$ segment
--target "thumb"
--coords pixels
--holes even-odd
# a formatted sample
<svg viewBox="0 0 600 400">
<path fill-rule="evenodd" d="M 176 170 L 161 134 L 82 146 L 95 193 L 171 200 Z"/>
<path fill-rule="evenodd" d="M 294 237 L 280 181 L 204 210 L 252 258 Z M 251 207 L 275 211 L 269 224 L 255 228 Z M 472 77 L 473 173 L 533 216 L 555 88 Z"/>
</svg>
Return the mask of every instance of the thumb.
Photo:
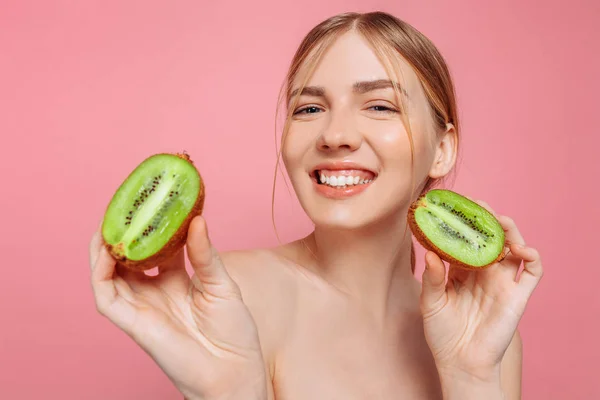
<svg viewBox="0 0 600 400">
<path fill-rule="evenodd" d="M 202 216 L 195 216 L 190 225 L 188 231 L 187 243 L 186 244 L 188 257 L 197 279 L 199 281 L 201 289 L 215 295 L 224 294 L 238 293 L 239 290 L 227 272 L 217 251 L 210 242 L 206 222 Z"/>
<path fill-rule="evenodd" d="M 446 276 L 446 268 L 442 261 L 434 252 L 428 251 L 425 255 L 425 269 L 422 276 L 422 304 L 425 310 L 438 309 L 447 303 L 447 299 L 446 284 L 445 280 Z"/>
</svg>

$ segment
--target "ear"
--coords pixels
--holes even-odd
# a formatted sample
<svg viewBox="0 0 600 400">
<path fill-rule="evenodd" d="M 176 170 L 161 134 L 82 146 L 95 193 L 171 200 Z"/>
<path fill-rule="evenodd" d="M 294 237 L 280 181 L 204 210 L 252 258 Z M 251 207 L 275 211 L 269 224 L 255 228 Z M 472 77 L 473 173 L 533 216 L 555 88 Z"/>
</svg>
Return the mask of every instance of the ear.
<svg viewBox="0 0 600 400">
<path fill-rule="evenodd" d="M 434 179 L 438 179 L 448 174 L 455 164 L 457 156 L 457 137 L 456 130 L 453 124 L 447 122 L 446 129 L 437 143 L 434 159 L 429 172 L 429 176 Z"/>
</svg>

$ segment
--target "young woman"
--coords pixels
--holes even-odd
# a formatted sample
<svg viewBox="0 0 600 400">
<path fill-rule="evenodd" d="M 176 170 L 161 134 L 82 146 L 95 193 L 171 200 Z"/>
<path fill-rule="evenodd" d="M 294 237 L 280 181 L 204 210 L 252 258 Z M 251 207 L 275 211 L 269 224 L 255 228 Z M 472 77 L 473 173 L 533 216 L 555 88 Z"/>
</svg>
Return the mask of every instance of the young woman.
<svg viewBox="0 0 600 400">
<path fill-rule="evenodd" d="M 92 284 L 99 311 L 134 339 L 157 363 L 187 399 L 299 399 L 520 399 L 521 347 L 517 326 L 528 300 L 543 274 L 538 251 L 526 245 L 514 222 L 508 216 L 496 215 L 506 231 L 508 258 L 483 271 L 469 272 L 450 266 L 447 284 L 445 264 L 432 252 L 426 252 L 422 283 L 414 277 L 414 254 L 406 217 L 409 203 L 450 173 L 455 163 L 460 135 L 453 86 L 445 62 L 433 44 L 413 27 L 386 13 L 349 13 L 332 17 L 318 25 L 305 38 L 292 61 L 285 87 L 287 118 L 282 138 L 281 155 L 299 201 L 316 227 L 309 236 L 277 248 L 219 253 L 211 246 L 204 218 L 196 217 L 190 226 L 187 247 L 152 277 L 122 269 L 104 250 L 100 233 L 96 232 L 90 246 Z M 196 272 L 191 280 L 185 270 L 184 253 Z"/>
</svg>

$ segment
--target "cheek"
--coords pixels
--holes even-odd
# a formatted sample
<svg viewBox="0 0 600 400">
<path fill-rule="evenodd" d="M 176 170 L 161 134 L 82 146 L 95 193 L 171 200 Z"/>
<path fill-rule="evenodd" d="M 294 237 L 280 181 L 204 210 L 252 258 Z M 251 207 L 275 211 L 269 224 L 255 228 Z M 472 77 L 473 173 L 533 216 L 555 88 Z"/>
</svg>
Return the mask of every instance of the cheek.
<svg viewBox="0 0 600 400">
<path fill-rule="evenodd" d="M 397 168 L 401 164 L 410 163 L 410 142 L 406 131 L 403 124 L 397 121 L 392 121 L 386 122 L 376 121 L 371 127 L 367 127 L 365 131 L 369 132 L 370 141 L 378 154 L 379 152 L 380 161 L 384 166 L 391 167 L 392 165 Z"/>
<path fill-rule="evenodd" d="M 377 133 L 371 137 L 373 144 L 379 151 L 382 163 L 389 168 L 394 169 L 400 169 L 403 171 L 410 171 L 411 161 L 411 140 L 408 132 L 402 123 L 396 121 L 395 123 L 391 123 L 387 126 L 380 126 Z M 428 132 L 418 124 L 411 121 L 412 141 L 413 147 L 415 173 L 420 177 L 427 173 L 429 164 L 432 156 L 432 148 L 428 140 Z"/>
<path fill-rule="evenodd" d="M 307 134 L 303 134 L 302 129 L 298 129 L 297 127 L 292 125 L 285 137 L 282 148 L 282 159 L 286 168 L 292 175 L 299 168 L 302 166 L 303 158 L 307 151 L 310 145 L 310 139 Z"/>
<path fill-rule="evenodd" d="M 406 131 L 403 126 L 396 126 L 386 130 L 381 133 L 378 138 L 380 145 L 386 148 L 391 149 L 397 154 L 400 153 L 410 153 L 410 144 L 407 132 Z"/>
</svg>

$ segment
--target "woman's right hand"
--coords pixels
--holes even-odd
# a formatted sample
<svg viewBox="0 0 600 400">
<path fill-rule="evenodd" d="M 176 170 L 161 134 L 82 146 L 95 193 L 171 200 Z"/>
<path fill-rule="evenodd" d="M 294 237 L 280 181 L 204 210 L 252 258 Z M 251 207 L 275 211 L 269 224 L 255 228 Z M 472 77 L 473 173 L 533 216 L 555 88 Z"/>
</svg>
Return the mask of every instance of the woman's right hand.
<svg viewBox="0 0 600 400">
<path fill-rule="evenodd" d="M 132 338 L 150 355 L 187 399 L 219 400 L 232 399 L 265 400 L 270 398 L 267 375 L 255 323 L 248 309 L 242 300 L 240 289 L 227 272 L 217 252 L 210 243 L 205 220 L 197 216 L 190 225 L 186 247 L 187 255 L 195 273 L 191 280 L 185 269 L 184 249 L 167 263 L 158 266 L 159 271 L 156 276 L 148 276 L 142 272 L 136 272 L 123 268 L 108 252 L 104 246 L 100 230 L 96 232 L 90 245 L 91 280 L 98 311 L 109 319 Z"/>
</svg>

